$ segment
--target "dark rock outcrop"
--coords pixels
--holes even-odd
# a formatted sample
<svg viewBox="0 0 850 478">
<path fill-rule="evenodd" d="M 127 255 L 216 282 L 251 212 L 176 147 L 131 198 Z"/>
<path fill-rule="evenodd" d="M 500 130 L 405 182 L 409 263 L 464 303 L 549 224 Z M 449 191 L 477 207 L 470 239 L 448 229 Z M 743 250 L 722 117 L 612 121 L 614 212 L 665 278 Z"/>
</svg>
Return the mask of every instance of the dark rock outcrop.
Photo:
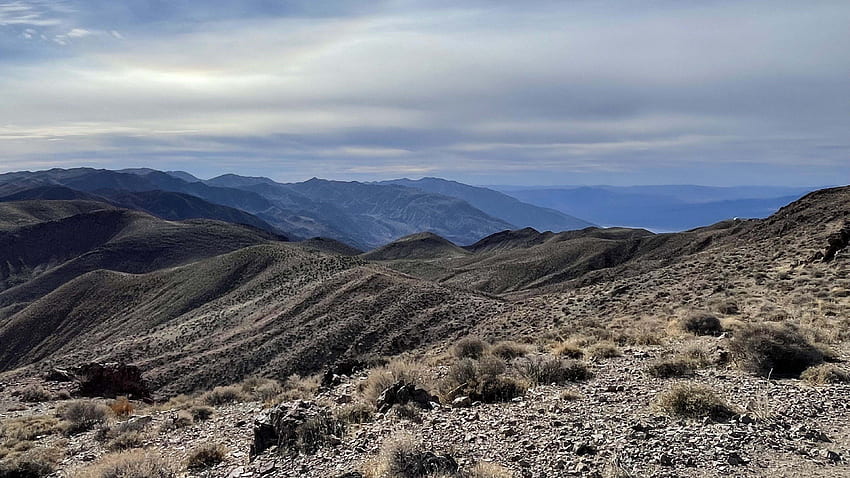
<svg viewBox="0 0 850 478">
<path fill-rule="evenodd" d="M 271 448 L 276 447 L 279 453 L 292 453 L 296 452 L 313 453 L 322 445 L 339 443 L 343 430 L 342 424 L 335 420 L 328 409 L 312 402 L 299 400 L 294 402 L 283 403 L 263 413 L 255 418 L 253 430 L 254 438 L 250 453 L 252 457 L 256 456 Z"/>
<path fill-rule="evenodd" d="M 417 388 L 412 384 L 401 382 L 397 382 L 383 391 L 377 400 L 376 406 L 379 413 L 383 413 L 387 412 L 395 405 L 403 405 L 411 403 L 421 408 L 429 410 L 433 408 L 432 402 L 439 403 L 439 399 L 423 389 Z"/>
<path fill-rule="evenodd" d="M 86 396 L 114 397 L 118 395 L 126 395 L 132 398 L 145 399 L 150 397 L 150 390 L 142 377 L 142 373 L 138 366 L 121 363 L 102 363 L 92 362 L 74 368 L 72 372 L 79 382 L 79 395 Z"/>
</svg>

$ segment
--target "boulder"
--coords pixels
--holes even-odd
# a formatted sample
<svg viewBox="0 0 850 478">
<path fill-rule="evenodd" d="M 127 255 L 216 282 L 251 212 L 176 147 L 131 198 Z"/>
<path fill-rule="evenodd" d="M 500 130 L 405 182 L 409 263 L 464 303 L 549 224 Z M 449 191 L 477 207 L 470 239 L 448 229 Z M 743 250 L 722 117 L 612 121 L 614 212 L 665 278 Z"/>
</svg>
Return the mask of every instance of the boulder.
<svg viewBox="0 0 850 478">
<path fill-rule="evenodd" d="M 72 371 L 80 385 L 79 394 L 85 396 L 113 397 L 123 395 L 137 399 L 145 399 L 150 397 L 150 392 L 142 377 L 142 373 L 138 366 L 121 363 L 102 363 L 93 362 L 76 367 Z"/>
<path fill-rule="evenodd" d="M 388 411 L 395 405 L 404 405 L 410 403 L 427 410 L 433 409 L 433 402 L 439 404 L 439 399 L 423 389 L 414 387 L 415 385 L 399 381 L 383 391 L 377 400 L 376 406 L 379 413 L 384 413 Z"/>
<path fill-rule="evenodd" d="M 283 403 L 266 411 L 255 418 L 253 430 L 254 438 L 250 453 L 254 457 L 275 446 L 279 453 L 313 453 L 323 444 L 338 443 L 343 431 L 341 423 L 334 419 L 330 410 L 313 402 L 299 400 L 294 402 Z"/>
<path fill-rule="evenodd" d="M 74 374 L 68 370 L 58 368 L 54 368 L 44 374 L 44 380 L 52 382 L 69 382 L 74 380 L 75 378 Z"/>
</svg>

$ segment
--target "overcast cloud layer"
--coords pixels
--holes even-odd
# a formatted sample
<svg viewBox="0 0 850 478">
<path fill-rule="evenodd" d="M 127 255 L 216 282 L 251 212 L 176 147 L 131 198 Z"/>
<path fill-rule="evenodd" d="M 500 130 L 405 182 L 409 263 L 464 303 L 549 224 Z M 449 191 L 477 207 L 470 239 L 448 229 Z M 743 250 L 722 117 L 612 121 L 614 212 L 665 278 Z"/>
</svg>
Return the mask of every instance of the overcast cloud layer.
<svg viewBox="0 0 850 478">
<path fill-rule="evenodd" d="M 341 179 L 441 176 L 474 183 L 525 184 L 833 184 L 850 182 L 850 2 L 844 1 L 536 1 L 206 1 L 20 0 L 0 3 L 0 171 L 78 166 L 184 169 L 205 177 L 227 172 L 267 176 L 286 181 L 318 177 Z"/>
</svg>

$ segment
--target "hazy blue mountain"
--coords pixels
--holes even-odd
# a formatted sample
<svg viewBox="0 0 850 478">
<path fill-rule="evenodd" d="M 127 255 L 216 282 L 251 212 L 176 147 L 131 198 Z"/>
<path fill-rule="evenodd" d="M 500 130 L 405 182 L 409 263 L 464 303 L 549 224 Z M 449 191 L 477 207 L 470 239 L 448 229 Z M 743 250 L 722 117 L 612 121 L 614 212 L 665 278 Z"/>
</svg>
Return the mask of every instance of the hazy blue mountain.
<svg viewBox="0 0 850 478">
<path fill-rule="evenodd" d="M 627 187 L 594 186 L 590 187 L 515 189 L 507 187 L 505 191 L 512 196 L 529 203 L 558 210 L 571 215 L 579 216 L 603 226 L 643 227 L 659 231 L 680 231 L 710 224 L 735 217 L 744 218 L 764 218 L 808 192 L 810 188 L 746 187 L 725 188 L 698 186 L 643 186 Z"/>
<path fill-rule="evenodd" d="M 472 186 L 439 178 L 427 177 L 417 180 L 412 180 L 406 178 L 379 182 L 375 184 L 392 184 L 415 188 L 425 191 L 461 199 L 490 215 L 510 223 L 520 228 L 531 227 L 540 231 L 560 231 L 581 229 L 592 226 L 590 222 L 565 214 L 556 210 L 526 203 L 503 193 L 486 188 Z"/>
<path fill-rule="evenodd" d="M 99 194 L 104 191 L 122 191 L 139 200 L 137 193 L 163 191 L 194 196 L 208 202 L 242 210 L 295 238 L 324 237 L 335 239 L 365 250 L 382 245 L 404 236 L 420 232 L 433 232 L 459 244 L 469 244 L 495 232 L 516 228 L 513 224 L 491 216 L 460 199 L 397 185 L 382 185 L 312 179 L 301 183 L 281 184 L 266 178 L 255 178 L 227 175 L 207 181 L 188 182 L 171 174 L 153 170 L 139 169 L 122 172 L 85 168 L 67 170 L 55 169 L 47 171 L 0 174 L 0 197 L 36 187 L 58 185 L 92 194 Z M 161 210 L 181 201 L 176 197 L 166 198 L 148 194 L 144 202 L 155 203 Z"/>
</svg>

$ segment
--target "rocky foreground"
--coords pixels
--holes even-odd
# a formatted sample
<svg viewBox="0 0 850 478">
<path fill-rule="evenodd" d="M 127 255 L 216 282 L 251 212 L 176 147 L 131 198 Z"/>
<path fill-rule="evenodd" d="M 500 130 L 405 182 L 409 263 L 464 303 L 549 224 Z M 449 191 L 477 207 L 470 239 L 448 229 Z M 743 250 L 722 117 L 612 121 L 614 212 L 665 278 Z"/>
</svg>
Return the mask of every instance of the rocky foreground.
<svg viewBox="0 0 850 478">
<path fill-rule="evenodd" d="M 42 433 L 17 443 L 25 454 L 40 450 L 57 450 L 54 476 L 112 476 L 93 469 L 114 456 L 131 456 L 134 450 L 145 450 L 144 459 L 154 459 L 174 473 L 156 476 L 277 477 L 444 476 L 454 472 L 483 477 L 636 476 L 679 477 L 728 476 L 850 476 L 850 384 L 759 376 L 722 361 L 728 337 L 695 337 L 662 345 L 632 346 L 616 349 L 588 346 L 583 351 L 588 376 L 564 380 L 558 385 L 529 383 L 529 389 L 501 403 L 483 403 L 465 394 L 443 402 L 435 395 L 399 392 L 396 382 L 374 397 L 375 376 L 388 368 L 330 377 L 322 388 L 317 380 L 292 380 L 280 386 L 264 380 L 153 405 L 130 400 L 128 410 L 121 410 L 113 399 L 90 399 L 113 407 L 111 413 L 84 430 L 69 433 L 61 411 L 76 400 L 68 398 L 34 403 L 21 401 L 37 384 L 3 383 L 2 419 L 6 447 L 23 417 L 41 417 L 48 422 Z M 711 388 L 724 405 L 727 412 L 690 417 L 662 404 L 659 398 L 676 385 L 697 383 Z M 458 358 L 447 354 L 421 365 L 414 390 L 438 390 L 457 367 Z M 405 472 L 391 471 L 384 462 L 400 442 L 434 468 Z M 702 352 L 703 363 L 659 376 L 657 363 L 674 363 L 685 349 Z M 526 356 L 507 359 L 503 375 L 522 368 L 523 361 L 556 359 L 547 348 L 525 347 Z M 68 383 L 44 382 L 46 394 L 63 396 Z M 197 463 L 200 449 L 216 450 L 207 462 Z M 410 377 L 412 364 L 406 362 L 395 372 Z M 850 372 L 844 364 L 827 365 L 840 374 Z M 847 359 L 846 347 L 831 360 Z M 5 460 L 20 455 L 13 445 Z M 8 471 L 0 476 L 46 476 L 15 474 Z"/>
</svg>

